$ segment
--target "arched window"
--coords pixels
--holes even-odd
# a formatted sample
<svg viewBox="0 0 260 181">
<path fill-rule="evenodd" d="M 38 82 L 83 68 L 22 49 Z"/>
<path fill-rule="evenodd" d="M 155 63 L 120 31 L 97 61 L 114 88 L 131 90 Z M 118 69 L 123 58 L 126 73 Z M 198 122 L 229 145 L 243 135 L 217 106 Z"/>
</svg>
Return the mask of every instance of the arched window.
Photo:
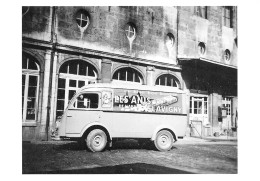
<svg viewBox="0 0 260 181">
<path fill-rule="evenodd" d="M 116 71 L 113 76 L 113 80 L 125 81 L 129 82 L 133 82 L 143 84 L 143 79 L 141 74 L 136 70 L 132 68 L 128 67 L 124 68 L 122 68 Z"/>
<path fill-rule="evenodd" d="M 156 85 L 165 86 L 176 87 L 180 87 L 178 79 L 174 76 L 170 74 L 164 74 L 160 76 L 156 79 L 156 83 L 155 83 Z"/>
<path fill-rule="evenodd" d="M 90 83 L 91 82 L 96 82 L 97 78 L 97 71 L 95 67 L 89 63 L 85 61 L 81 60 L 73 60 L 66 62 L 60 67 L 59 74 L 58 85 L 57 102 L 56 117 L 61 117 L 68 103 L 71 99 L 78 89 Z"/>
<path fill-rule="evenodd" d="M 23 53 L 22 58 L 22 121 L 25 122 L 35 122 L 36 120 L 37 110 L 38 100 L 39 80 L 39 75 L 40 69 L 38 64 L 35 59 L 31 56 L 25 53 Z"/>
</svg>

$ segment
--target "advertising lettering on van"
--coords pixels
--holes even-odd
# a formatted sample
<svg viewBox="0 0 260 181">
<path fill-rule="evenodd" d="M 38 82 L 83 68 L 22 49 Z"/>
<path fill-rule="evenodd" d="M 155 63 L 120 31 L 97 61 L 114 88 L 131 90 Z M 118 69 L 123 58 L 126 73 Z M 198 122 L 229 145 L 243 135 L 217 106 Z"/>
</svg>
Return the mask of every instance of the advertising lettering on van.
<svg viewBox="0 0 260 181">
<path fill-rule="evenodd" d="M 170 94 L 162 96 L 156 95 L 153 96 L 153 98 L 148 96 L 143 96 L 138 92 L 137 94 L 129 95 L 128 96 L 128 92 L 127 91 L 126 95 L 115 95 L 114 98 L 114 107 L 115 109 L 119 109 L 121 111 L 129 111 L 146 112 L 167 113 L 181 113 L 183 109 L 179 106 L 174 104 L 178 102 L 178 98 L 177 94 Z"/>
</svg>

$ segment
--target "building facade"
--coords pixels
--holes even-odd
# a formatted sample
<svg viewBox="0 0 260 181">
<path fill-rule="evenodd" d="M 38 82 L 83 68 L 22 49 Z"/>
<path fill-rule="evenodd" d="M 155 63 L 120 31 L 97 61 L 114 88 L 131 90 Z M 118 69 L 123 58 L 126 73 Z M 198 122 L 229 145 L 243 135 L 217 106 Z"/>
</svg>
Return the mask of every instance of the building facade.
<svg viewBox="0 0 260 181">
<path fill-rule="evenodd" d="M 187 91 L 187 109 L 189 109 L 187 135 L 193 135 L 195 130 L 201 136 L 209 135 L 236 127 L 235 113 L 237 106 L 237 48 L 236 7 L 143 7 L 145 6 L 135 7 L 130 6 L 116 7 L 111 6 L 97 7 L 83 6 L 85 7 L 23 7 L 22 17 L 22 120 L 23 140 L 49 140 L 56 122 L 60 117 L 69 101 L 78 88 L 91 83 L 105 83 L 118 82 L 135 85 L 142 84 L 156 86 L 172 86 Z M 220 121 L 218 111 L 220 107 L 226 107 L 228 115 Z"/>
</svg>

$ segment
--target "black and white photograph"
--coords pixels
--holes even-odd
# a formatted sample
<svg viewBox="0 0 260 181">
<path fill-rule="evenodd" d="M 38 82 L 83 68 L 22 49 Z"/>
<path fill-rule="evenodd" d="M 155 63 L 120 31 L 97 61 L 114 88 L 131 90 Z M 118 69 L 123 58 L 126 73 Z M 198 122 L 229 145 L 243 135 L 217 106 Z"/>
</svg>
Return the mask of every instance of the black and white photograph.
<svg viewBox="0 0 260 181">
<path fill-rule="evenodd" d="M 254 123 L 241 117 L 244 111 L 249 114 L 248 110 L 241 109 L 240 93 L 238 77 L 238 65 L 243 59 L 238 57 L 238 38 L 240 14 L 239 4 L 234 3 L 212 4 L 200 3 L 180 4 L 176 3 L 162 4 L 116 4 L 107 2 L 103 4 L 81 3 L 79 4 L 40 4 L 20 3 L 19 14 L 21 23 L 19 28 L 20 45 L 17 49 L 20 55 L 15 62 L 20 66 L 16 69 L 18 78 L 15 98 L 12 102 L 19 102 L 17 112 L 12 114 L 18 114 L 16 122 L 19 131 L 17 136 L 20 175 L 91 175 L 121 175 L 178 174 L 184 175 L 198 174 L 239 175 L 238 140 L 243 137 L 251 139 L 249 133 L 243 134 L 241 121 L 254 127 Z M 247 97 L 256 92 L 249 88 L 251 82 L 242 85 L 248 88 Z M 22 98 L 16 95 L 22 91 Z M 11 121 L 10 117 L 4 121 Z M 11 134 L 12 130 L 6 126 Z"/>
</svg>

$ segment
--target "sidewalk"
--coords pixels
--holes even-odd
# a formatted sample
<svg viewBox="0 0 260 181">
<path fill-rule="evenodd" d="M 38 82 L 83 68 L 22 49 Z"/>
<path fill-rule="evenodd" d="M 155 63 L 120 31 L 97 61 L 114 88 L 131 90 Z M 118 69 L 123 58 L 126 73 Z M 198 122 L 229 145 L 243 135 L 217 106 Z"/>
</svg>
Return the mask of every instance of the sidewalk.
<svg viewBox="0 0 260 181">
<path fill-rule="evenodd" d="M 224 136 L 214 137 L 215 136 L 206 137 L 200 138 L 202 137 L 189 137 L 187 136 L 182 139 L 178 139 L 178 141 L 174 143 L 177 144 L 207 144 L 224 143 L 229 143 L 236 144 L 237 142 L 237 137 Z"/>
</svg>

